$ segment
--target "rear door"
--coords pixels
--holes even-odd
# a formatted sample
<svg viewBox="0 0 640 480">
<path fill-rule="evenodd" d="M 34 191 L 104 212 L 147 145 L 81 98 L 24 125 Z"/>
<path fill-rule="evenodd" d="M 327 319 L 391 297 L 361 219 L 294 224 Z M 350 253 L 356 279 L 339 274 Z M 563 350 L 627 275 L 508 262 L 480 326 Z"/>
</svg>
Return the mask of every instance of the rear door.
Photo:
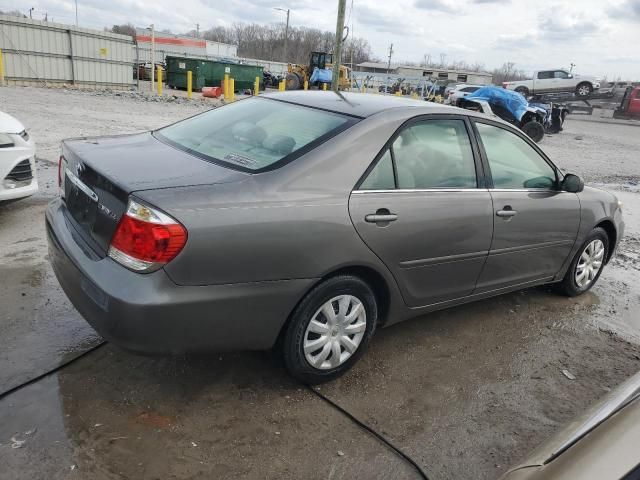
<svg viewBox="0 0 640 480">
<path fill-rule="evenodd" d="M 580 220 L 580 204 L 576 194 L 558 190 L 558 172 L 526 137 L 498 123 L 483 120 L 475 122 L 485 163 L 484 167 L 491 182 L 489 190 L 493 201 L 494 232 L 488 259 L 477 284 L 477 293 L 552 278 L 557 273 L 568 256 L 576 239 Z"/>
<path fill-rule="evenodd" d="M 485 187 L 477 147 L 468 135 L 472 125 L 463 115 L 419 117 L 405 124 L 390 140 L 351 195 L 349 205 L 351 218 L 360 236 L 369 247 L 387 266 L 396 278 L 406 303 L 412 307 L 423 306 L 469 295 L 473 290 L 487 256 L 493 228 L 493 214 L 490 194 Z"/>
</svg>

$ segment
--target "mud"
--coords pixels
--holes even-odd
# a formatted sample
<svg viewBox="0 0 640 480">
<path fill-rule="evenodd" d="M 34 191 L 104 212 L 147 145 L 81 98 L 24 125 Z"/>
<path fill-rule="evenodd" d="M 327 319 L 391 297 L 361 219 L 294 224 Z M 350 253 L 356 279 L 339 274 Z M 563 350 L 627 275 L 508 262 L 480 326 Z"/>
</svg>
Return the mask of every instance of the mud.
<svg viewBox="0 0 640 480">
<path fill-rule="evenodd" d="M 429 315 L 379 331 L 366 355 L 350 373 L 320 390 L 392 441 L 418 462 L 433 479 L 494 478 L 609 389 L 640 369 L 640 211 L 639 168 L 633 160 L 640 146 L 636 127 L 567 120 L 562 134 L 545 138 L 541 145 L 564 169 L 583 175 L 589 182 L 614 191 L 623 202 L 627 233 L 618 253 L 592 291 L 576 299 L 561 298 L 546 288 L 536 288 Z M 142 357 L 106 345 L 60 371 L 0 400 L 0 479 L 60 479 L 281 478 L 286 479 L 419 478 L 409 465 L 316 396 L 287 377 L 275 353 L 243 353 L 197 357 Z M 0 88 L 1 108 L 24 120 L 39 144 L 40 195 L 0 207 L 0 393 L 90 348 L 100 340 L 67 302 L 48 265 L 43 220 L 44 204 L 54 195 L 58 142 L 63 137 L 144 130 L 188 116 L 203 108 L 189 103 L 157 103 L 106 95 L 95 96 L 52 90 Z M 568 379 L 561 370 L 571 371 L 576 380 Z"/>
</svg>

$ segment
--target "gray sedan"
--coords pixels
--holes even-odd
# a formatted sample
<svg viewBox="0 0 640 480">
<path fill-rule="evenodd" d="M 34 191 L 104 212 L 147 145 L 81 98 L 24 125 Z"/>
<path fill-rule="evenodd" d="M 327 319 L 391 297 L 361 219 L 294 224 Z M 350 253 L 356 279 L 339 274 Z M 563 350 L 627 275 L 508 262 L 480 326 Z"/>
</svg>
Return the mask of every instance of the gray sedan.
<svg viewBox="0 0 640 480">
<path fill-rule="evenodd" d="M 64 291 L 87 321 L 109 341 L 135 351 L 160 353 L 281 348 L 290 374 L 309 384 L 329 380 L 349 369 L 364 352 L 376 329 L 417 315 L 535 285 L 553 283 L 567 296 L 579 295 L 593 287 L 623 234 L 620 202 L 610 193 L 585 186 L 578 176 L 562 173 L 526 135 L 503 122 L 474 112 L 389 96 L 314 92 L 284 92 L 242 100 L 152 132 L 131 135 L 67 140 L 63 143 L 59 169 L 60 196 L 50 203 L 46 216 L 51 262 Z"/>
</svg>

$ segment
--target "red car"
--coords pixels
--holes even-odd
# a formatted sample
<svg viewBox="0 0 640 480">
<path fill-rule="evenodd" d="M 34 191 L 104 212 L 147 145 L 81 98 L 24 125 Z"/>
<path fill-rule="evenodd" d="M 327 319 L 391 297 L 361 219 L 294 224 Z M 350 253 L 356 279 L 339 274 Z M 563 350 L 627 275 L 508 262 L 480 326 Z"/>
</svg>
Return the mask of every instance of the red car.
<svg viewBox="0 0 640 480">
<path fill-rule="evenodd" d="M 635 117 L 640 118 L 640 85 L 635 87 L 628 87 L 622 99 L 621 106 L 614 111 L 614 118 L 624 118 Z"/>
</svg>

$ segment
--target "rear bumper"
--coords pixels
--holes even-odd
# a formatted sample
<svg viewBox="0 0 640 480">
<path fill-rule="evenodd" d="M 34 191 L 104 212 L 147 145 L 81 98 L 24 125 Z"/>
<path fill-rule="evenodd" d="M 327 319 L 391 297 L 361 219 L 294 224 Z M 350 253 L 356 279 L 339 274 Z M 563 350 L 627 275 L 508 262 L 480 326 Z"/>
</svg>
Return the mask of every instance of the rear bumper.
<svg viewBox="0 0 640 480">
<path fill-rule="evenodd" d="M 176 353 L 267 349 L 272 347 L 283 325 L 294 306 L 313 283 L 313 279 L 305 279 L 206 286 L 179 286 L 172 282 L 162 269 L 149 274 L 137 274 L 126 269 L 107 257 L 100 259 L 92 255 L 82 243 L 65 213 L 66 208 L 60 199 L 55 199 L 48 206 L 46 217 L 50 262 L 61 286 L 75 307 L 83 316 L 104 338 L 126 349 L 147 353 Z"/>
</svg>

